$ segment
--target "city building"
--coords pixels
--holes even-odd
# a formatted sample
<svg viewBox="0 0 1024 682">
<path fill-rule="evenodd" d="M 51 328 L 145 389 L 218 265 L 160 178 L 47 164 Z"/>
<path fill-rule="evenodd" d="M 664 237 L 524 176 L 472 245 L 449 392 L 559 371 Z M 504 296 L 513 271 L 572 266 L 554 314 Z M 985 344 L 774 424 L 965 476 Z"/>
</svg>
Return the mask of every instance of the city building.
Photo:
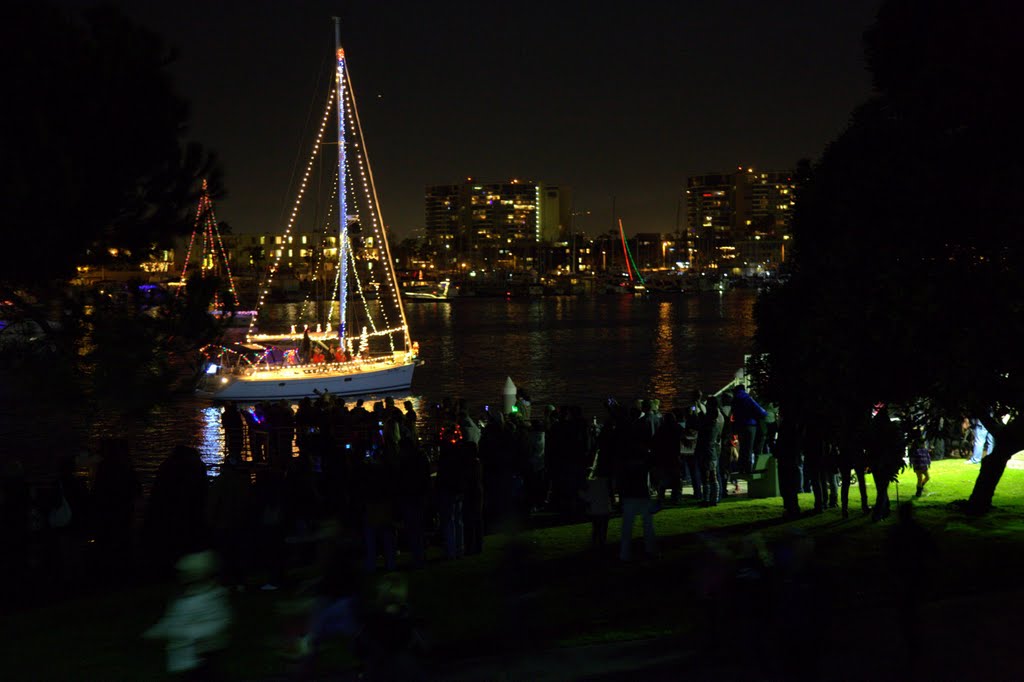
<svg viewBox="0 0 1024 682">
<path fill-rule="evenodd" d="M 318 264 L 318 254 L 322 253 L 327 269 L 332 269 L 337 261 L 337 235 L 318 232 L 296 232 L 288 235 L 276 233 L 235 233 L 222 236 L 232 271 L 238 275 L 261 278 L 270 264 L 276 261 L 282 271 L 295 273 L 299 277 L 310 275 L 314 269 L 324 264 Z"/>
<path fill-rule="evenodd" d="M 468 177 L 462 184 L 427 186 L 425 194 L 425 246 L 439 267 L 451 270 L 471 268 L 501 268 L 520 270 L 535 268 L 540 258 L 538 247 L 541 243 L 552 242 L 564 237 L 568 230 L 570 218 L 571 194 L 568 187 L 512 179 L 500 182 L 480 182 Z"/>
<path fill-rule="evenodd" d="M 753 270 L 778 267 L 785 252 L 781 245 L 789 239 L 796 188 L 792 171 L 763 171 L 741 166 L 734 172 L 691 176 L 687 180 L 686 195 L 689 260 L 698 269 Z M 739 248 L 740 244 L 744 245 L 743 254 Z"/>
</svg>

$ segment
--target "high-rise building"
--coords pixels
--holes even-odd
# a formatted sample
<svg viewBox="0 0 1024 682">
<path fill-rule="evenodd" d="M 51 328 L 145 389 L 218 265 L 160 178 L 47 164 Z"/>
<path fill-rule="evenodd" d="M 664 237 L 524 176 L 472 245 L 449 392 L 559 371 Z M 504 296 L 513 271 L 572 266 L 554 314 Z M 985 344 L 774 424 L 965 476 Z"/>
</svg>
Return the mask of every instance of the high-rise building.
<svg viewBox="0 0 1024 682">
<path fill-rule="evenodd" d="M 686 190 L 688 233 L 693 262 L 698 268 L 735 267 L 738 256 L 737 245 L 752 240 L 776 242 L 788 239 L 794 203 L 795 185 L 792 171 L 758 171 L 753 168 L 738 167 L 736 171 L 725 174 L 712 174 L 688 177 Z"/>
<path fill-rule="evenodd" d="M 724 249 L 731 245 L 735 220 L 736 202 L 736 190 L 733 175 L 710 174 L 701 176 L 692 176 L 687 179 L 686 199 L 687 209 L 687 232 L 692 251 L 688 259 L 693 267 L 701 269 L 716 266 Z"/>
<path fill-rule="evenodd" d="M 526 267 L 531 263 L 537 243 L 556 241 L 566 232 L 569 222 L 571 201 L 568 187 L 514 180 L 491 183 L 480 182 L 468 177 L 462 184 L 427 186 L 425 196 L 425 226 L 426 246 L 449 266 L 457 262 L 471 264 L 475 267 Z"/>
</svg>

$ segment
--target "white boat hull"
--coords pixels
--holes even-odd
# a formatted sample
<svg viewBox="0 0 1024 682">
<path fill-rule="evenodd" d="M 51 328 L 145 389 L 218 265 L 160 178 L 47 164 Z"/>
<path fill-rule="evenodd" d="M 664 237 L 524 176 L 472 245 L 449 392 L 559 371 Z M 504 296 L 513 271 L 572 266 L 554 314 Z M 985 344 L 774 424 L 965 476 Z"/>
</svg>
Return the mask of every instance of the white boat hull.
<svg viewBox="0 0 1024 682">
<path fill-rule="evenodd" d="M 296 400 L 325 393 L 340 397 L 396 393 L 408 390 L 412 382 L 415 360 L 401 363 L 373 363 L 358 369 L 309 366 L 284 368 L 265 371 L 257 371 L 250 375 L 209 376 L 199 393 L 216 400 L 247 402 L 271 400 Z"/>
<path fill-rule="evenodd" d="M 406 292 L 404 295 L 407 300 L 414 301 L 435 301 L 446 302 L 452 300 L 453 296 L 447 295 L 442 295 L 430 293 L 418 292 Z"/>
<path fill-rule="evenodd" d="M 443 280 L 435 287 L 417 287 L 406 289 L 402 292 L 404 297 L 408 300 L 433 301 L 449 301 L 455 297 L 457 289 L 453 290 L 449 280 Z"/>
</svg>

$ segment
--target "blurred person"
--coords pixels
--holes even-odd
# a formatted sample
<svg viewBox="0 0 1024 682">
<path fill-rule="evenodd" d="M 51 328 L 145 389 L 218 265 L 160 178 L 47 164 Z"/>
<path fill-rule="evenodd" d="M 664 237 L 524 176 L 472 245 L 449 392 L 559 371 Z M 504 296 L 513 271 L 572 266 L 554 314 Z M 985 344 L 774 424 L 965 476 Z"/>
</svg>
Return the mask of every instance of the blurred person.
<svg viewBox="0 0 1024 682">
<path fill-rule="evenodd" d="M 408 438 L 400 440 L 399 451 L 397 493 L 407 548 L 412 556 L 412 566 L 417 567 L 423 566 L 425 558 L 424 536 L 426 511 L 431 488 L 430 464 L 426 455 L 416 442 Z"/>
<path fill-rule="evenodd" d="M 251 526 L 249 515 L 251 500 L 251 479 L 249 471 L 243 467 L 240 457 L 230 456 L 222 463 L 219 474 L 211 484 L 207 500 L 207 519 L 212 535 L 213 546 L 219 554 L 222 568 L 222 583 L 241 589 L 244 585 L 244 574 L 246 550 L 248 545 L 248 533 Z"/>
<path fill-rule="evenodd" d="M 100 461 L 97 466 L 93 482 L 93 498 L 95 517 L 96 542 L 99 550 L 105 554 L 112 567 L 124 564 L 121 560 L 130 551 L 133 541 L 133 530 L 136 506 L 142 495 L 142 488 L 131 461 L 129 440 L 121 438 L 107 438 L 100 442 Z"/>
<path fill-rule="evenodd" d="M 395 527 L 394 508 L 394 463 L 387 461 L 384 451 L 376 447 L 368 448 L 359 469 L 360 493 L 363 503 L 363 526 L 366 555 L 365 560 L 366 571 L 371 573 L 376 570 L 378 554 L 383 554 L 386 571 L 393 571 L 396 567 Z"/>
<path fill-rule="evenodd" d="M 364 612 L 364 622 L 356 641 L 356 652 L 365 668 L 362 680 L 399 680 L 411 682 L 426 679 L 419 659 L 427 650 L 408 603 L 408 582 L 402 574 L 393 573 L 379 577 L 373 591 L 373 597 Z"/>
<path fill-rule="evenodd" d="M 156 562 L 158 568 L 170 568 L 180 557 L 204 548 L 207 542 L 206 507 L 208 488 L 206 467 L 198 450 L 189 446 L 177 445 L 158 468 L 149 497 L 145 522 L 145 537 L 151 556 Z"/>
<path fill-rule="evenodd" d="M 183 589 L 182 594 L 171 601 L 162 619 L 143 634 L 145 638 L 166 640 L 167 672 L 187 679 L 208 679 L 215 676 L 214 657 L 227 647 L 227 632 L 231 622 L 231 613 L 227 591 L 213 579 L 218 570 L 215 556 L 211 550 L 184 555 L 175 565 Z"/>
<path fill-rule="evenodd" d="M 354 640 L 363 625 L 363 613 L 364 571 L 360 570 L 360 554 L 358 541 L 343 531 L 340 526 L 332 526 L 324 539 L 322 559 L 322 571 L 314 586 L 314 594 L 304 632 L 294 640 L 289 654 L 301 659 L 300 679 L 307 679 L 313 675 L 317 660 L 326 642 L 338 637 Z"/>
<path fill-rule="evenodd" d="M 276 590 L 283 582 L 288 561 L 286 538 L 285 507 L 285 489 L 284 474 L 276 469 L 268 467 L 256 470 L 255 477 L 251 493 L 253 503 L 251 507 L 253 515 L 251 523 L 254 528 L 254 565 L 263 572 L 265 581 L 260 589 L 267 591 Z"/>
<path fill-rule="evenodd" d="M 464 439 L 478 445 L 481 437 L 481 429 L 479 423 L 474 419 L 465 411 L 460 411 L 457 416 L 457 422 L 461 430 Z"/>
<path fill-rule="evenodd" d="M 463 531 L 465 555 L 476 555 L 482 553 L 485 527 L 484 522 L 484 494 L 482 465 L 478 453 L 477 447 L 472 441 L 464 440 L 461 444 L 464 482 L 463 491 Z"/>
</svg>

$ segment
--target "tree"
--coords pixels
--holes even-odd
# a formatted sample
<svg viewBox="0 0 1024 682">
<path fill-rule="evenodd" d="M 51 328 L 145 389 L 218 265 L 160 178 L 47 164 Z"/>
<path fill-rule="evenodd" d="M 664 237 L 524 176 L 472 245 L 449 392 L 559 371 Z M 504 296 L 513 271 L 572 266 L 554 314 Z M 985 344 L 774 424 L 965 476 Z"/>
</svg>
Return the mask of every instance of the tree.
<svg viewBox="0 0 1024 682">
<path fill-rule="evenodd" d="M 826 148 L 798 202 L 794 219 L 796 254 L 792 281 L 764 298 L 758 310 L 758 345 L 768 358 L 766 390 L 782 401 L 800 403 L 806 412 L 837 421 L 843 413 L 866 412 L 877 401 L 926 406 L 926 416 L 971 415 L 982 419 L 997 438 L 995 452 L 983 462 L 968 508 L 978 513 L 987 509 L 1008 457 L 1024 448 L 1024 359 L 1017 340 L 1024 331 L 1024 243 L 1018 206 L 1024 192 L 1024 132 L 1016 119 L 1015 84 L 1024 55 L 1011 15 L 1016 11 L 999 1 L 930 3 L 917 0 L 891 0 L 882 4 L 875 23 L 865 35 L 866 54 L 875 89 L 873 97 L 854 111 L 846 131 Z"/>
<path fill-rule="evenodd" d="M 142 314 L 150 307 L 131 286 L 113 298 L 110 291 L 81 292 L 67 286 L 79 266 L 140 263 L 190 230 L 203 176 L 219 189 L 219 169 L 214 157 L 197 144 L 186 141 L 188 106 L 173 90 L 168 67 L 174 56 L 159 37 L 110 8 L 91 9 L 78 14 L 37 3 L 22 2 L 6 9 L 0 46 L 0 72 L 6 85 L 5 124 L 0 131 L 2 149 L 0 209 L 5 225 L 5 248 L 0 251 L 0 300 L 5 301 L 4 317 L 39 329 L 43 340 L 31 349 L 21 348 L 3 359 L 4 376 L 25 379 L 19 383 L 0 382 L 31 410 L 32 402 L 16 392 L 46 387 L 49 397 L 75 401 L 122 381 L 120 392 L 137 388 L 139 380 L 154 388 L 167 384 L 167 352 L 196 345 L 184 343 L 172 320 Z M 45 360 L 26 367 L 20 354 L 45 352 Z M 42 374 L 53 383 L 39 382 Z"/>
</svg>

